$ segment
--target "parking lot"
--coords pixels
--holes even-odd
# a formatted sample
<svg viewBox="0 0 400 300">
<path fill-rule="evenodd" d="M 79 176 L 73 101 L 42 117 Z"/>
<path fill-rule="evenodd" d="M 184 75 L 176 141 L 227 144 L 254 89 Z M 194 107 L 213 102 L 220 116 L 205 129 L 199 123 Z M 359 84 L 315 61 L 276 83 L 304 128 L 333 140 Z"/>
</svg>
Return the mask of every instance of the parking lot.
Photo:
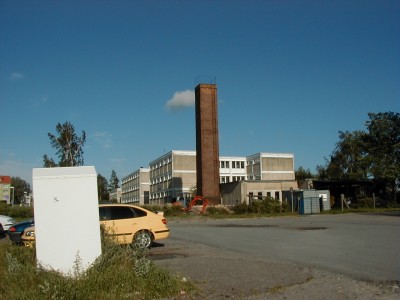
<svg viewBox="0 0 400 300">
<path fill-rule="evenodd" d="M 266 295 L 270 298 L 309 298 L 324 299 L 361 297 L 365 299 L 397 299 L 400 295 L 398 285 L 400 277 L 400 215 L 395 213 L 387 215 L 355 214 L 333 215 L 317 215 L 294 217 L 279 217 L 248 219 L 208 220 L 210 219 L 170 220 L 171 238 L 151 250 L 153 260 L 158 264 L 195 281 L 207 292 L 207 298 L 212 299 L 227 297 L 263 299 Z"/>
</svg>

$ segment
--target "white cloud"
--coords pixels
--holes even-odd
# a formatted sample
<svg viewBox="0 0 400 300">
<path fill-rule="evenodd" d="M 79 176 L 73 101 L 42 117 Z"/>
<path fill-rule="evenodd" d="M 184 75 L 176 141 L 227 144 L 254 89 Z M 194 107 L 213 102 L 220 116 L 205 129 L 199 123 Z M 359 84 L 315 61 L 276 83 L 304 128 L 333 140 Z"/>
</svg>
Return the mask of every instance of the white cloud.
<svg viewBox="0 0 400 300">
<path fill-rule="evenodd" d="M 26 77 L 25 76 L 25 75 L 21 73 L 15 72 L 13 72 L 10 77 L 11 80 L 20 80 Z"/>
<path fill-rule="evenodd" d="M 188 107 L 191 107 L 195 105 L 195 94 L 193 90 L 184 90 L 186 91 L 181 91 L 175 92 L 172 98 L 168 100 L 165 106 L 168 111 L 176 111 L 184 109 Z"/>
</svg>

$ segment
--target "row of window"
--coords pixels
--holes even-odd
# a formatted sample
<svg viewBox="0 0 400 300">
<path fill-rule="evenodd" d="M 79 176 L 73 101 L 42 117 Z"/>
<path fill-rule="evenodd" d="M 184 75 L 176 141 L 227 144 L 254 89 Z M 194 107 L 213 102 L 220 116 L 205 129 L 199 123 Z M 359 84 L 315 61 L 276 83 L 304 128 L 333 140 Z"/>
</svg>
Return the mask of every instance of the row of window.
<svg viewBox="0 0 400 300">
<path fill-rule="evenodd" d="M 230 180 L 230 176 L 220 176 L 220 183 L 226 183 L 231 182 Z M 245 180 L 245 176 L 232 176 L 232 182 L 239 181 L 243 181 Z"/>
<path fill-rule="evenodd" d="M 168 157 L 168 158 L 156 163 L 152 165 L 150 165 L 150 170 L 153 170 L 161 167 L 172 162 L 172 157 Z"/>
<path fill-rule="evenodd" d="M 168 174 L 160 177 L 157 177 L 151 180 L 151 183 L 152 185 L 164 182 L 169 180 L 172 179 L 172 174 Z"/>
<path fill-rule="evenodd" d="M 278 191 L 267 191 L 266 193 L 260 192 L 255 192 L 257 193 L 251 192 L 249 192 L 249 199 L 252 200 L 260 200 L 266 197 L 272 197 L 279 201 L 280 197 L 280 192 Z"/>
<path fill-rule="evenodd" d="M 233 162 L 227 161 L 220 161 L 220 168 L 230 168 L 230 163 L 232 163 L 232 168 L 244 169 L 245 167 L 245 162 L 243 161 L 231 161 Z"/>
</svg>

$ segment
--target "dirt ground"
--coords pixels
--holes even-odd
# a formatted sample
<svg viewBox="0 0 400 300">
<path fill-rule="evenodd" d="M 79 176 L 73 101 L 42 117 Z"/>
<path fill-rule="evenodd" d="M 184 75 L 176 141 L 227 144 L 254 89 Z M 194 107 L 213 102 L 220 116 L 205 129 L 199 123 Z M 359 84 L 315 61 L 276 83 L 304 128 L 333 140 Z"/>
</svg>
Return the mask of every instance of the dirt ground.
<svg viewBox="0 0 400 300">
<path fill-rule="evenodd" d="M 195 294 L 180 296 L 172 299 L 249 299 L 253 300 L 264 299 L 400 299 L 400 293 L 399 282 L 367 282 L 353 279 L 340 274 L 336 274 L 314 267 L 309 267 L 285 263 L 258 261 L 251 258 L 245 258 L 233 253 L 208 247 L 204 245 L 191 243 L 181 240 L 170 239 L 151 249 L 150 254 L 152 259 L 156 264 L 169 270 L 173 273 L 180 275 L 183 280 L 189 280 L 197 286 L 198 290 Z"/>
</svg>

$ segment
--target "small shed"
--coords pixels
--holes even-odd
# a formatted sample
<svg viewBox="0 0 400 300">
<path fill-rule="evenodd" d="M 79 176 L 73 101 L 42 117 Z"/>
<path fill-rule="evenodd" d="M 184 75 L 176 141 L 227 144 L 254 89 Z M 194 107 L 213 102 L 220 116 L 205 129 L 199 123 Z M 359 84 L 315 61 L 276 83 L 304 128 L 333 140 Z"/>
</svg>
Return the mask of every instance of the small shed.
<svg viewBox="0 0 400 300">
<path fill-rule="evenodd" d="M 282 191 L 284 201 L 288 204 L 288 208 L 293 211 L 297 211 L 301 214 L 315 214 L 325 211 L 330 210 L 330 195 L 329 190 L 302 189 L 301 189 L 299 190 L 292 190 Z"/>
</svg>

